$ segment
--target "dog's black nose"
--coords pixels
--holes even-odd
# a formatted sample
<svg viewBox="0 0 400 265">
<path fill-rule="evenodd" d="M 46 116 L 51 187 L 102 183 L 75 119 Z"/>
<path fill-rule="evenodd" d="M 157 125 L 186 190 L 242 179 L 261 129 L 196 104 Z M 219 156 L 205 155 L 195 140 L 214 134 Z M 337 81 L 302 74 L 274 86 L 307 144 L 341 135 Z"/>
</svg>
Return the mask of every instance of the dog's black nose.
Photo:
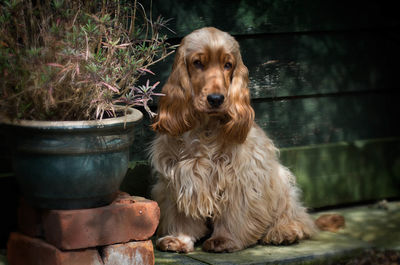
<svg viewBox="0 0 400 265">
<path fill-rule="evenodd" d="M 212 108 L 216 108 L 220 106 L 224 101 L 224 95 L 215 93 L 214 94 L 210 94 L 207 96 L 207 100 L 210 105 Z"/>
</svg>

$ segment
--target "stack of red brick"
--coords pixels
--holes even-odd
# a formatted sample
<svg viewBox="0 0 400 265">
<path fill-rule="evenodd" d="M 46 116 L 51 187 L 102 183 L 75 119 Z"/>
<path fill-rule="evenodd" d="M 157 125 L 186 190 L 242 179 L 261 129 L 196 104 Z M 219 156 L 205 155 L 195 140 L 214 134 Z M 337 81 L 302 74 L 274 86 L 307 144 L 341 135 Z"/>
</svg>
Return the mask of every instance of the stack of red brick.
<svg viewBox="0 0 400 265">
<path fill-rule="evenodd" d="M 10 265 L 94 265 L 129 264 L 154 264 L 154 254 L 152 242 L 148 239 L 154 234 L 159 221 L 160 211 L 156 202 L 139 197 L 134 197 L 122 192 L 115 201 L 109 205 L 97 208 L 73 210 L 42 210 L 33 208 L 22 201 L 19 210 L 19 232 L 11 233 L 7 249 L 7 254 Z"/>
</svg>

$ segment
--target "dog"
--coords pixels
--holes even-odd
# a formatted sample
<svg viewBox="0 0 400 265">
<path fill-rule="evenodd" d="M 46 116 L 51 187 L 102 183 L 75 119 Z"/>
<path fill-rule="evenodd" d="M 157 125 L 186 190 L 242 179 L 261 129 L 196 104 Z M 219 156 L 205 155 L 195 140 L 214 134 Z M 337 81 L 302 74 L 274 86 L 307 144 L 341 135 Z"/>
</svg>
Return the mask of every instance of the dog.
<svg viewBox="0 0 400 265">
<path fill-rule="evenodd" d="M 250 93 L 248 87 L 248 70 L 242 60 L 238 43 L 230 34 L 211 27 L 206 27 L 195 31 L 184 37 L 176 53 L 171 73 L 161 92 L 166 95 L 160 98 L 158 114 L 151 126 L 158 133 L 150 148 L 150 158 L 152 165 L 158 176 L 151 193 L 154 200 L 158 202 L 161 214 L 156 245 L 159 250 L 185 253 L 193 251 L 195 242 L 210 236 L 202 244 L 203 251 L 214 252 L 234 252 L 258 243 L 265 244 L 288 244 L 311 237 L 315 231 L 315 224 L 299 201 L 299 190 L 296 186 L 295 178 L 290 171 L 278 162 L 278 150 L 260 127 L 254 122 L 254 111 L 250 104 Z"/>
</svg>

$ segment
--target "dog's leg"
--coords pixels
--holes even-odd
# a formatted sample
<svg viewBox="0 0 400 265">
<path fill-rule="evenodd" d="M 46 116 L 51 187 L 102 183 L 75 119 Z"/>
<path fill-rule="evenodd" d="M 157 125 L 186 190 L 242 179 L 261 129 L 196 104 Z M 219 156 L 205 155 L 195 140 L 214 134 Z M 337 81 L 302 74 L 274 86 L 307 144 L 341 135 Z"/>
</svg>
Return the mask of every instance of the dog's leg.
<svg viewBox="0 0 400 265">
<path fill-rule="evenodd" d="M 274 208 L 269 210 L 275 212 L 274 217 L 270 219 L 265 236 L 261 239 L 261 243 L 278 245 L 281 244 L 291 244 L 297 242 L 298 240 L 310 238 L 314 234 L 316 230 L 314 222 L 311 217 L 307 214 L 306 210 L 301 204 L 299 200 L 299 192 L 297 188 L 294 184 L 294 178 L 290 171 L 280 165 L 275 180 L 284 180 L 289 179 L 292 183 L 285 183 L 281 188 L 279 193 L 274 193 L 274 196 L 278 203 Z M 281 184 L 275 181 L 275 187 Z"/>
<path fill-rule="evenodd" d="M 199 220 L 195 220 L 189 217 L 186 217 L 181 214 L 166 214 L 169 216 L 164 216 L 163 222 L 159 228 L 158 234 L 163 236 L 157 240 L 156 244 L 157 248 L 163 251 L 170 251 L 175 252 L 186 253 L 190 252 L 194 250 L 194 243 L 199 239 L 205 236 L 209 231 L 204 221 Z"/>
<path fill-rule="evenodd" d="M 168 251 L 186 253 L 193 251 L 195 242 L 209 233 L 209 230 L 204 219 L 194 219 L 179 212 L 175 203 L 172 202 L 168 192 L 168 187 L 160 180 L 153 188 L 152 194 L 154 199 L 158 202 L 161 212 L 161 218 L 157 233 L 159 237 L 156 243 L 157 248 L 163 251 Z"/>
<path fill-rule="evenodd" d="M 250 217 L 245 207 L 242 212 L 227 210 L 224 215 L 218 218 L 214 221 L 213 232 L 210 238 L 203 243 L 203 250 L 210 252 L 234 252 L 245 248 L 252 245 L 256 244 L 262 235 L 261 223 L 258 222 Z"/>
<path fill-rule="evenodd" d="M 285 245 L 294 243 L 302 239 L 306 239 L 311 237 L 315 233 L 315 228 L 313 223 L 311 219 L 308 215 L 304 213 L 303 218 L 297 220 L 292 217 L 285 215 L 281 216 L 267 231 L 266 235 L 262 238 L 261 243 L 266 244 L 271 244 L 278 245 L 283 244 Z"/>
<path fill-rule="evenodd" d="M 226 227 L 220 223 L 216 223 L 215 225 L 214 223 L 214 231 L 211 237 L 204 242 L 202 247 L 204 251 L 213 252 L 232 252 L 240 250 L 244 248 L 244 247 L 239 240 L 234 237 L 233 235 L 228 232 Z"/>
</svg>

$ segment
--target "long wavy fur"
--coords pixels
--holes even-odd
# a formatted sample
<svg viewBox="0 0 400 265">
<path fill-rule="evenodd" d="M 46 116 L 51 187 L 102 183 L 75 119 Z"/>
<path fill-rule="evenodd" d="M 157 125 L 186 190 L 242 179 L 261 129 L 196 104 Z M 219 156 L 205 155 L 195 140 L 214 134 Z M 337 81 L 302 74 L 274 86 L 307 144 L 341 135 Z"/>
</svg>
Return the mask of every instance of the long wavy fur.
<svg viewBox="0 0 400 265">
<path fill-rule="evenodd" d="M 151 162 L 158 176 L 157 182 L 152 191 L 153 198 L 157 201 L 161 209 L 161 217 L 158 233 L 160 237 L 156 246 L 162 250 L 185 252 L 192 251 L 195 242 L 205 236 L 212 234 L 203 244 L 203 250 L 215 252 L 229 252 L 236 251 L 257 243 L 274 244 L 291 243 L 311 236 L 314 232 L 314 224 L 299 200 L 299 192 L 292 173 L 278 162 L 276 147 L 254 121 L 254 111 L 250 104 L 250 95 L 248 87 L 248 71 L 242 60 L 239 50 L 239 45 L 231 35 L 213 28 L 203 28 L 192 33 L 184 38 L 176 55 L 171 75 L 163 88 L 165 95 L 159 103 L 159 114 L 152 126 L 158 133 L 151 147 Z M 211 89 L 225 95 L 224 103 L 219 107 L 217 115 L 210 115 L 206 97 Z M 192 57 L 198 53 L 201 58 L 206 58 L 204 65 L 193 67 Z M 232 59 L 232 69 L 227 65 L 217 66 L 225 55 Z M 203 80 L 205 85 L 201 88 L 194 80 Z M 207 65 L 214 61 L 213 67 Z"/>
</svg>

